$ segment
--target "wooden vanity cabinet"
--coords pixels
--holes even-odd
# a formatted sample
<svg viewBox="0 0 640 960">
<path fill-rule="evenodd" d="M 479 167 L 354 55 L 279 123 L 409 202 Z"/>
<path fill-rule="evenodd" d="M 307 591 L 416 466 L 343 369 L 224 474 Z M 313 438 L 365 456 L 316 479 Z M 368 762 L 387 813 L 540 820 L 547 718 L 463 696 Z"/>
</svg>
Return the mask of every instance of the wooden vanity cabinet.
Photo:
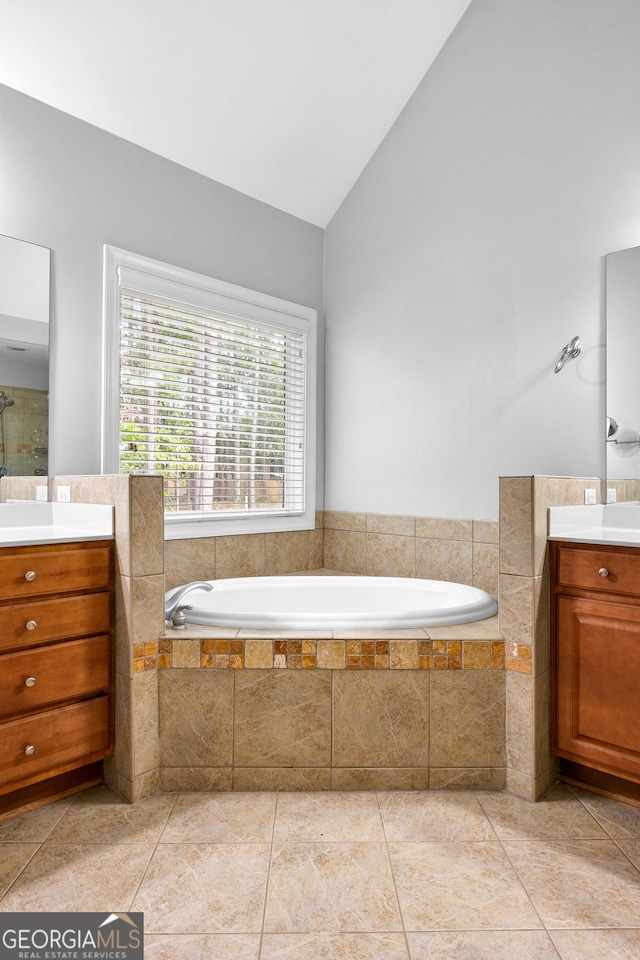
<svg viewBox="0 0 640 960">
<path fill-rule="evenodd" d="M 640 750 L 640 549 L 551 540 L 552 624 L 551 670 L 552 674 L 552 747 L 560 762 L 561 778 L 612 795 L 640 803 Z"/>
<path fill-rule="evenodd" d="M 102 760 L 112 752 L 113 730 L 111 702 L 111 633 L 113 594 L 113 541 L 85 541 L 81 542 L 0 548 L 0 816 L 68 794 L 102 779 Z"/>
</svg>

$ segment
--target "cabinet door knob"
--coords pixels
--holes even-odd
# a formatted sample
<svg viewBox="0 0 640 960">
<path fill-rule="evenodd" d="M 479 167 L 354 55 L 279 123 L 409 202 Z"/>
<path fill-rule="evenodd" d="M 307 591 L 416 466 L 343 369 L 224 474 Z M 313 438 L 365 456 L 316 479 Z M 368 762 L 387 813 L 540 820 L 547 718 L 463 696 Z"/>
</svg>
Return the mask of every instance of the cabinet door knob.
<svg viewBox="0 0 640 960">
<path fill-rule="evenodd" d="M 32 570 L 30 570 L 26 572 L 24 576 L 25 580 L 26 580 L 30 582 L 35 580 L 36 578 L 36 572 Z"/>
<path fill-rule="evenodd" d="M 31 687 L 35 686 L 36 682 L 36 678 L 32 677 L 28 677 L 25 681 L 25 686 L 30 687 Z"/>
<path fill-rule="evenodd" d="M 598 571 L 598 575 L 601 577 L 605 578 L 609 576 L 609 571 L 606 567 L 601 567 Z"/>
<path fill-rule="evenodd" d="M 28 620 L 26 624 L 26 629 L 31 631 L 35 630 L 37 626 L 37 622 L 34 620 Z"/>
<path fill-rule="evenodd" d="M 26 756 L 32 756 L 34 755 L 36 751 L 36 747 L 30 744 L 25 747 L 25 748 L 24 752 Z"/>
</svg>

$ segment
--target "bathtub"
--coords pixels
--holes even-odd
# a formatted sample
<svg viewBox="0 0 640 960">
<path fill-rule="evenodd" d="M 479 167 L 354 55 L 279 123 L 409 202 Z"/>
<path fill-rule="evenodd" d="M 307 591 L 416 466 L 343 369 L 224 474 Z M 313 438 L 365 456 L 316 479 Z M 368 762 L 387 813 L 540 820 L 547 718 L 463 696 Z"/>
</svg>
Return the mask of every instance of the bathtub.
<svg viewBox="0 0 640 960">
<path fill-rule="evenodd" d="M 188 622 L 200 625 L 273 630 L 357 630 L 423 627 L 471 622 L 493 616 L 497 611 L 497 601 L 482 589 L 446 581 L 389 577 L 341 576 L 306 576 L 275 576 L 213 580 L 211 593 L 196 589 L 186 594 L 183 602 L 193 607 L 185 612 Z"/>
</svg>

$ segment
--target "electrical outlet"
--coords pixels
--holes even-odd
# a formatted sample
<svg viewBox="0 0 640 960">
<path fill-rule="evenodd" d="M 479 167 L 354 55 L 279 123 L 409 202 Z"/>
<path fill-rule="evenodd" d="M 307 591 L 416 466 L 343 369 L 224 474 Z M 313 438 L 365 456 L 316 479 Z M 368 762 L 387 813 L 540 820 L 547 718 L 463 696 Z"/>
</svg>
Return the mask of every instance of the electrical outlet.
<svg viewBox="0 0 640 960">
<path fill-rule="evenodd" d="M 46 485 L 36 485 L 36 501 L 42 502 L 46 502 L 48 499 L 48 489 Z"/>
<path fill-rule="evenodd" d="M 617 492 L 615 488 L 607 488 L 607 498 L 606 500 L 607 504 L 612 504 L 617 502 Z"/>
<path fill-rule="evenodd" d="M 71 501 L 71 497 L 70 486 L 62 485 L 57 487 L 57 502 L 61 502 L 68 503 Z"/>
<path fill-rule="evenodd" d="M 584 501 L 585 505 L 596 505 L 596 489 L 590 488 L 585 488 L 584 493 Z"/>
</svg>

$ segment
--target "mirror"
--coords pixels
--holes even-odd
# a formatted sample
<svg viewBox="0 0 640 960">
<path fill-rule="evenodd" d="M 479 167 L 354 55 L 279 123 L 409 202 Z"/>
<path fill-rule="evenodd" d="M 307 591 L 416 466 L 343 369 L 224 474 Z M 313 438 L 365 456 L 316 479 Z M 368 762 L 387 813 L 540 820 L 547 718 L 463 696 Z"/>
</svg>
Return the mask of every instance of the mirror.
<svg viewBox="0 0 640 960">
<path fill-rule="evenodd" d="M 50 249 L 8 236 L 0 236 L 0 477 L 47 477 L 48 467 L 49 310 L 50 278 Z"/>
<path fill-rule="evenodd" d="M 640 383 L 638 366 L 640 355 L 640 246 L 610 254 L 606 258 L 606 454 L 607 488 L 615 488 L 618 500 L 635 500 L 640 498 Z"/>
</svg>

